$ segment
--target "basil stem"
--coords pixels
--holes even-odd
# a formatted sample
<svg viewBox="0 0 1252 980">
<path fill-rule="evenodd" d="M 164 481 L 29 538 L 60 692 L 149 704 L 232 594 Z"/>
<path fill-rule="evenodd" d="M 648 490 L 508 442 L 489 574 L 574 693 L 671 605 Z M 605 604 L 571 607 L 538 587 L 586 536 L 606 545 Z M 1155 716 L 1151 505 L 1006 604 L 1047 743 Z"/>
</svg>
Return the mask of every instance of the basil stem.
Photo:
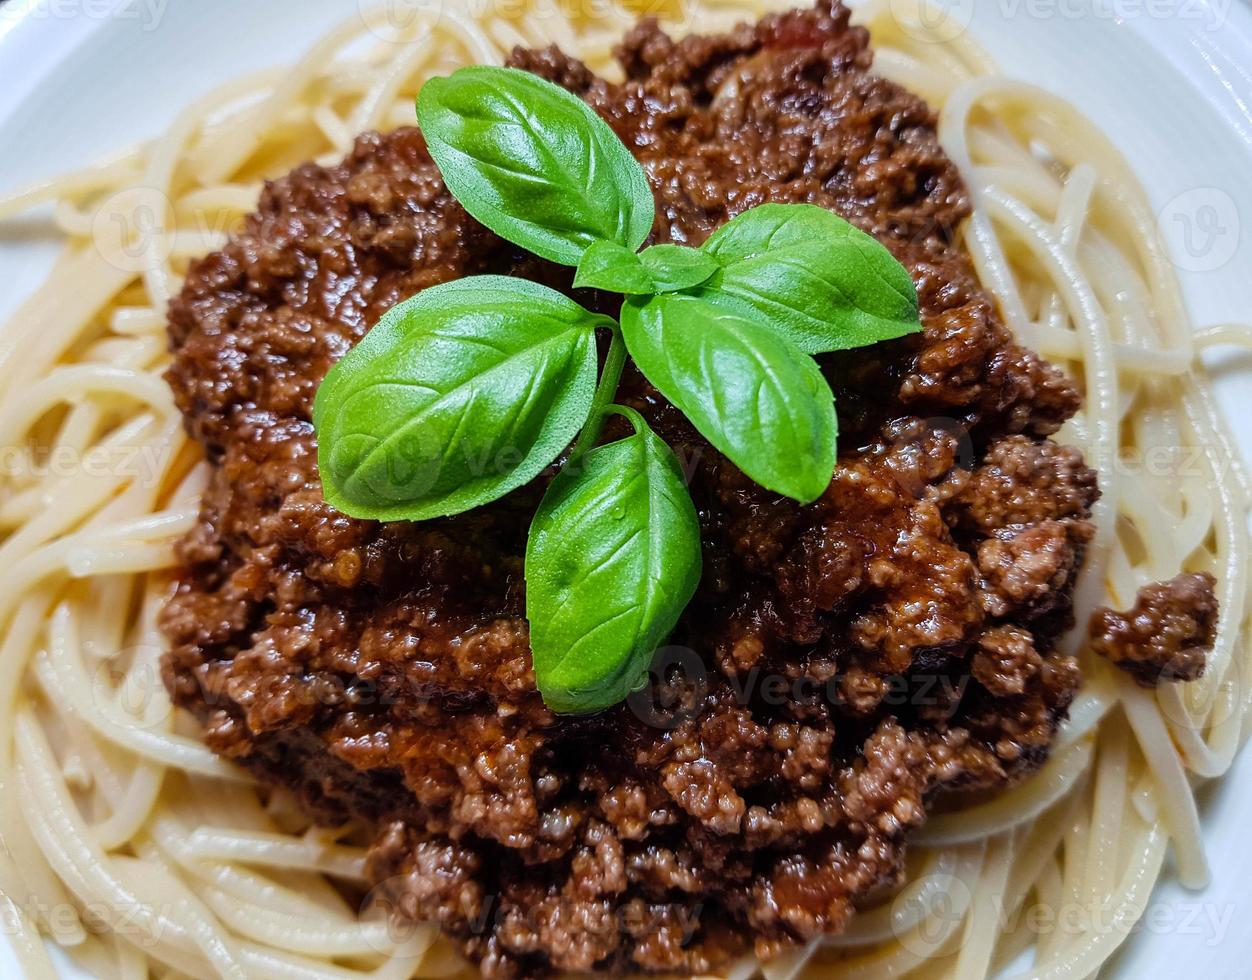
<svg viewBox="0 0 1252 980">
<path fill-rule="evenodd" d="M 596 444 L 606 415 L 611 413 L 612 405 L 626 361 L 627 351 L 620 327 L 615 326 L 598 385 L 594 394 L 588 418 L 570 454 L 569 463 L 576 461 Z"/>
</svg>

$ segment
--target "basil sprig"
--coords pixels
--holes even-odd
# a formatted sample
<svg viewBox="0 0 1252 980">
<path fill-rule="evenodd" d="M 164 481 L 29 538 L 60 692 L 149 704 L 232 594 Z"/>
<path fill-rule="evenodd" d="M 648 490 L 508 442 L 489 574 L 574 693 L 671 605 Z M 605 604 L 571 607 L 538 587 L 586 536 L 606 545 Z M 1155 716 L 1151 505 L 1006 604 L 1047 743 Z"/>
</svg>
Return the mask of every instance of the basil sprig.
<svg viewBox="0 0 1252 980">
<path fill-rule="evenodd" d="M 418 115 L 429 149 L 450 191 L 470 214 L 503 238 L 546 259 L 576 268 L 574 285 L 624 295 L 620 325 L 541 285 L 509 277 L 473 277 L 428 289 L 395 307 L 327 374 L 314 403 L 320 470 L 327 501 L 350 516 L 383 520 L 426 520 L 479 507 L 529 482 L 570 450 L 533 519 L 525 560 L 527 613 L 537 686 L 549 706 L 559 712 L 596 712 L 623 700 L 645 677 L 652 654 L 671 632 L 700 582 L 701 554 L 699 522 L 673 453 L 637 412 L 612 404 L 628 352 L 645 377 L 729 460 L 766 489 L 808 504 L 826 492 L 836 461 L 837 420 L 833 395 L 812 355 L 873 344 L 920 330 L 917 296 L 908 273 L 880 243 L 830 212 L 811 205 L 762 205 L 731 220 L 698 249 L 663 243 L 641 249 L 655 222 L 655 205 L 643 168 L 590 106 L 558 86 L 519 70 L 477 67 L 427 82 L 418 98 Z M 604 416 L 616 412 L 629 419 L 632 436 L 597 446 Z M 597 330 L 612 333 L 603 365 L 597 360 Z"/>
</svg>

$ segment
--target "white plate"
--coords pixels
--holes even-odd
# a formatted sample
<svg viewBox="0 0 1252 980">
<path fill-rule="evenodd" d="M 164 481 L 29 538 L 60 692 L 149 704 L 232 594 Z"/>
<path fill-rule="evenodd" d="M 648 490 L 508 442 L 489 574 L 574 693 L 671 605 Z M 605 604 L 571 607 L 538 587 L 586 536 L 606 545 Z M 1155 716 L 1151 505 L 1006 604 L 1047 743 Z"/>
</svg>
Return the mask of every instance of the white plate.
<svg viewBox="0 0 1252 980">
<path fill-rule="evenodd" d="M 1081 107 L 1121 146 L 1152 195 L 1179 266 L 1191 311 L 1199 325 L 1252 319 L 1252 238 L 1241 229 L 1252 231 L 1252 11 L 1235 0 L 943 0 L 956 24 L 968 24 L 976 40 L 992 51 L 1008 73 L 1053 90 Z M 6 189 L 92 161 L 162 130 L 182 107 L 215 85 L 240 72 L 291 62 L 324 31 L 358 10 L 355 0 L 224 0 L 172 3 L 168 0 L 9 0 L 0 3 L 0 188 Z M 1252 853 L 1245 814 L 1252 813 L 1252 753 L 1245 753 L 1225 782 L 1202 793 L 1207 848 L 1214 868 L 1214 882 L 1204 893 L 1189 893 L 1167 880 L 1159 889 L 1140 930 L 1106 974 L 1120 978 L 1202 977 L 1206 980 L 1236 980 L 1252 976 Z M 0 231 L 0 321 L 39 283 L 57 247 L 54 240 L 32 243 L 20 223 Z M 1252 387 L 1232 362 L 1218 385 L 1222 405 L 1237 423 L 1252 416 Z M 1252 459 L 1252 427 L 1241 425 L 1237 434 L 1246 459 Z M 19 976 L 6 949 L 0 948 L 0 977 Z"/>
</svg>

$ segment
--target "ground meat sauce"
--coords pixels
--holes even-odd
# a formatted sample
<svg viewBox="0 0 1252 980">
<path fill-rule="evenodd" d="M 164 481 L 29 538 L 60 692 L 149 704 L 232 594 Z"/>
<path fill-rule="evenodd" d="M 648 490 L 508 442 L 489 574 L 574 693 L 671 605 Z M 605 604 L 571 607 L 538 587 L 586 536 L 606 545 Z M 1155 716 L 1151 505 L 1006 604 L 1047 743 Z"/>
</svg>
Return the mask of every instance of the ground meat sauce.
<svg viewBox="0 0 1252 980">
<path fill-rule="evenodd" d="M 719 36 L 674 41 L 645 21 L 619 47 L 626 83 L 609 84 L 557 50 L 515 52 L 512 61 L 585 97 L 644 162 L 659 206 L 653 241 L 698 244 L 733 215 L 766 201 L 820 203 L 879 237 L 913 273 L 923 310 L 924 334 L 822 359 L 839 401 L 841 461 L 826 495 L 806 508 L 757 487 L 716 452 L 636 373 L 628 368 L 620 400 L 640 410 L 687 464 L 704 534 L 705 578 L 648 687 L 628 703 L 593 717 L 554 717 L 535 692 L 524 615 L 522 560 L 528 523 L 550 473 L 492 506 L 422 525 L 351 520 L 323 502 L 309 409 L 320 378 L 390 306 L 430 285 L 477 273 L 509 273 L 570 290 L 571 273 L 520 253 L 476 224 L 447 194 L 416 130 L 364 135 L 338 166 L 305 165 L 265 188 L 258 210 L 224 249 L 196 263 L 171 309 L 171 386 L 213 470 L 198 525 L 179 547 L 185 569 L 162 621 L 171 643 L 165 677 L 176 701 L 202 719 L 207 744 L 272 784 L 290 787 L 320 820 L 356 819 L 377 830 L 369 872 L 406 915 L 438 922 L 489 977 L 529 976 L 559 970 L 707 972 L 750 948 L 765 956 L 843 926 L 855 909 L 899 881 L 905 837 L 940 795 L 995 790 L 1039 767 L 1080 680 L 1073 660 L 1058 653 L 1097 485 L 1079 455 L 1046 439 L 1080 404 L 1071 382 L 1012 340 L 953 234 L 970 209 L 964 184 L 937 144 L 934 115 L 921 100 L 871 73 L 867 35 L 830 0 Z M 578 291 L 582 303 L 614 314 L 621 298 Z"/>
<path fill-rule="evenodd" d="M 1162 682 L 1192 681 L 1203 675 L 1208 654 L 1215 640 L 1218 617 L 1218 604 L 1214 594 L 1215 579 L 1207 573 L 1180 575 L 1166 582 L 1149 585 L 1139 590 L 1132 609 L 1124 613 L 1105 608 L 1098 609 L 1089 623 L 1093 650 L 1130 674 L 1144 686 L 1155 686 Z"/>
</svg>

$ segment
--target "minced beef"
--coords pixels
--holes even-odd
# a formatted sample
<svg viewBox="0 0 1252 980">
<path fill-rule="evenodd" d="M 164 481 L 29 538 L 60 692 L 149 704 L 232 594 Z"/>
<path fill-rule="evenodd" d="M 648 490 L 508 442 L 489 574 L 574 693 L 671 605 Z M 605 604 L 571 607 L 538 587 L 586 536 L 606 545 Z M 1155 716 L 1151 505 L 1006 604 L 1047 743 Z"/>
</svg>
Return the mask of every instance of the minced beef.
<svg viewBox="0 0 1252 980">
<path fill-rule="evenodd" d="M 368 870 L 404 915 L 438 922 L 492 978 L 570 970 L 708 972 L 748 949 L 765 956 L 843 927 L 857 907 L 899 882 L 906 836 L 940 794 L 1000 788 L 1041 765 L 1080 679 L 1074 661 L 1057 651 L 1098 490 L 1080 456 L 1047 440 L 1080 403 L 1071 382 L 1011 338 L 953 235 L 970 210 L 965 186 L 937 143 L 934 114 L 922 101 L 872 73 L 867 37 L 834 2 L 719 35 L 674 41 L 645 21 L 619 47 L 625 83 L 608 83 L 557 50 L 515 52 L 512 61 L 585 97 L 644 163 L 658 203 L 653 241 L 698 244 L 730 217 L 765 201 L 820 203 L 877 236 L 911 270 L 921 300 L 923 334 L 821 359 L 839 401 L 841 460 L 826 495 L 807 508 L 759 488 L 716 452 L 629 367 L 619 399 L 639 410 L 686 463 L 704 534 L 705 577 L 647 687 L 625 704 L 591 717 L 555 717 L 535 692 L 524 612 L 523 555 L 529 519 L 552 471 L 493 506 L 423 524 L 359 522 L 334 511 L 321 495 L 310 409 L 318 380 L 390 306 L 432 284 L 486 272 L 520 275 L 570 291 L 571 272 L 521 253 L 476 224 L 447 193 L 416 129 L 363 136 L 340 165 L 306 165 L 266 187 L 257 211 L 225 248 L 196 263 L 170 311 L 172 389 L 213 470 L 198 524 L 178 550 L 185 569 L 162 622 L 171 643 L 165 677 L 176 702 L 201 718 L 208 745 L 272 783 L 292 788 L 319 820 L 355 820 L 377 832 Z M 614 314 L 621 298 L 582 291 L 580 303 Z"/>
<path fill-rule="evenodd" d="M 1208 654 L 1215 640 L 1218 617 L 1218 603 L 1214 593 L 1215 579 L 1207 573 L 1180 575 L 1166 582 L 1148 585 L 1139 590 L 1133 607 L 1125 613 L 1101 607 L 1091 616 L 1090 629 L 1093 650 L 1133 676 L 1143 686 L 1155 686 L 1162 682 L 1192 681 L 1203 675 Z"/>
</svg>

